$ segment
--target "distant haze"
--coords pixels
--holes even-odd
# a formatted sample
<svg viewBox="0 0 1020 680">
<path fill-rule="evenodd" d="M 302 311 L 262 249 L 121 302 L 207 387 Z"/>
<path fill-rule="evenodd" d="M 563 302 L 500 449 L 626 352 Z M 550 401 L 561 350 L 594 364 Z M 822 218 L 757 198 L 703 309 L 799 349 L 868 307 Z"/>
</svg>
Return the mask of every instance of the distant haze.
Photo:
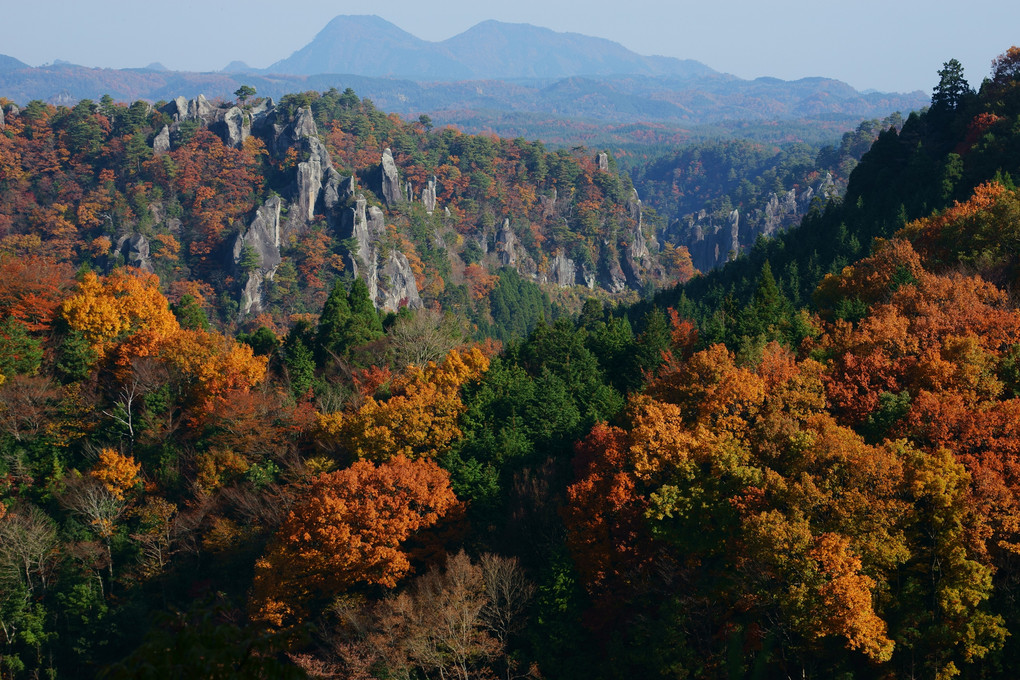
<svg viewBox="0 0 1020 680">
<path fill-rule="evenodd" d="M 964 64 L 968 79 L 976 86 L 988 72 L 991 59 L 1020 40 L 1020 3 L 997 0 L 975 0 L 971 2 L 858 0 L 840 3 L 794 0 L 718 0 L 707 2 L 633 0 L 625 3 L 593 0 L 582 4 L 531 0 L 495 4 L 452 0 L 421 2 L 392 0 L 368 4 L 329 0 L 300 0 L 288 4 L 263 0 L 223 0 L 214 3 L 189 0 L 160 5 L 129 0 L 38 0 L 5 3 L 0 24 L 0 51 L 35 66 L 61 59 L 90 67 L 143 67 L 156 61 L 174 70 L 216 71 L 237 59 L 260 69 L 287 58 L 308 43 L 335 15 L 375 13 L 425 41 L 443 41 L 487 19 L 523 23 L 614 40 L 641 55 L 658 55 L 698 60 L 713 68 L 745 78 L 772 76 L 789 80 L 819 75 L 841 79 L 860 89 L 894 91 L 931 90 L 940 64 L 954 56 Z"/>
</svg>

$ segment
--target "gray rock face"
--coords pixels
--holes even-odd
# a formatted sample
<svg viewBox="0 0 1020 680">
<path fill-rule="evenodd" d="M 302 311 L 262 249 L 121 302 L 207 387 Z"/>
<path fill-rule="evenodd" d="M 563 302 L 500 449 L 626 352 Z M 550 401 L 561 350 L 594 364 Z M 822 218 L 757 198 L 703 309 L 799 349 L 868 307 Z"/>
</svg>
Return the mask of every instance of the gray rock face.
<svg viewBox="0 0 1020 680">
<path fill-rule="evenodd" d="M 596 155 L 596 164 L 599 171 L 608 172 L 609 168 L 608 156 L 605 152 L 601 152 Z"/>
<path fill-rule="evenodd" d="M 354 198 L 356 187 L 356 180 L 355 176 L 343 177 L 334 168 L 329 167 L 326 172 L 326 181 L 323 190 L 323 200 L 327 211 L 335 211 L 339 206 L 344 206 Z"/>
<path fill-rule="evenodd" d="M 357 182 L 356 177 L 353 175 L 346 178 L 342 179 L 339 188 L 339 194 L 340 200 L 345 202 L 354 198 L 357 188 Z"/>
<path fill-rule="evenodd" d="M 169 115 L 170 115 L 174 122 L 179 122 L 185 120 L 188 114 L 188 100 L 182 96 L 178 96 L 161 110 Z"/>
<path fill-rule="evenodd" d="M 297 187 L 296 210 L 302 220 L 309 222 L 314 219 L 316 203 L 322 186 L 321 182 L 322 172 L 321 164 L 315 159 L 297 164 Z"/>
<path fill-rule="evenodd" d="M 340 221 L 340 238 L 353 240 L 357 243 L 347 262 L 355 276 L 359 276 L 366 282 L 370 297 L 377 308 L 395 312 L 402 305 L 417 307 L 422 305 L 413 272 L 405 255 L 393 250 L 380 266 L 380 247 L 386 232 L 384 212 L 376 206 L 366 208 L 366 201 L 363 195 L 358 195 L 354 205 L 343 210 Z"/>
<path fill-rule="evenodd" d="M 617 293 L 621 292 L 627 288 L 627 279 L 621 267 L 618 257 L 611 252 L 606 252 L 603 269 L 603 274 L 601 280 L 602 287 L 613 293 Z"/>
<path fill-rule="evenodd" d="M 769 236 L 775 233 L 788 221 L 796 218 L 798 211 L 797 199 L 795 191 L 791 189 L 780 196 L 773 192 L 769 195 L 769 199 L 764 208 L 764 217 L 761 227 L 761 233 Z"/>
<path fill-rule="evenodd" d="M 414 274 L 405 255 L 398 251 L 392 251 L 379 272 L 380 281 L 377 290 L 375 301 L 378 308 L 385 311 L 396 311 L 402 306 L 408 306 L 414 308 L 422 306 Z"/>
<path fill-rule="evenodd" d="M 164 125 L 161 131 L 153 138 L 153 151 L 155 156 L 160 156 L 170 151 L 170 132 L 168 126 Z"/>
<path fill-rule="evenodd" d="M 594 268 L 583 262 L 580 269 L 580 280 L 588 289 L 594 289 L 597 284 L 597 276 Z"/>
<path fill-rule="evenodd" d="M 400 203 L 403 199 L 399 184 L 399 175 L 390 149 L 386 148 L 382 155 L 381 161 L 382 181 L 381 192 L 384 200 L 388 206 L 396 205 Z"/>
<path fill-rule="evenodd" d="M 226 130 L 225 137 L 226 135 L 225 143 L 230 146 L 239 149 L 250 135 L 250 123 L 246 118 L 242 110 L 235 106 L 227 110 L 223 115 L 223 120 Z"/>
<path fill-rule="evenodd" d="M 291 138 L 296 141 L 300 139 L 311 138 L 317 138 L 317 129 L 312 112 L 311 107 L 304 107 L 298 110 L 292 129 Z"/>
<path fill-rule="evenodd" d="M 518 261 L 518 257 L 517 253 L 519 241 L 511 228 L 509 218 L 505 219 L 496 239 L 496 250 L 500 262 L 502 266 L 515 266 Z"/>
<path fill-rule="evenodd" d="M 542 207 L 542 216 L 547 218 L 556 213 L 557 192 L 554 187 L 552 190 L 551 196 L 540 196 L 539 200 Z"/>
<path fill-rule="evenodd" d="M 278 196 L 273 196 L 261 207 L 256 210 L 256 214 L 250 226 L 236 237 L 232 251 L 232 260 L 235 265 L 241 261 L 242 253 L 246 246 L 252 249 L 258 255 L 258 268 L 266 270 L 273 269 L 281 263 L 280 245 L 280 218 L 282 202 Z"/>
<path fill-rule="evenodd" d="M 341 213 L 339 236 L 343 240 L 355 239 L 358 245 L 350 254 L 349 264 L 355 276 L 368 265 L 371 260 L 370 251 L 371 240 L 368 231 L 366 211 L 366 201 L 363 195 L 359 194 L 354 205 L 347 208 Z"/>
<path fill-rule="evenodd" d="M 437 180 L 435 176 L 431 176 L 427 181 L 426 186 L 423 190 L 422 195 L 422 202 L 426 210 L 427 214 L 431 214 L 435 211 L 437 203 Z"/>
<path fill-rule="evenodd" d="M 5 125 L 5 119 L 3 109 L 3 107 L 0 107 L 0 129 L 4 129 Z"/>
<path fill-rule="evenodd" d="M 150 257 L 150 245 L 148 239 L 139 234 L 134 234 L 121 237 L 117 243 L 117 252 L 123 255 L 127 265 L 133 266 L 147 272 L 153 272 L 153 269 Z"/>
<path fill-rule="evenodd" d="M 200 94 L 195 99 L 188 102 L 187 109 L 187 118 L 193 120 L 198 120 L 207 121 L 215 116 L 216 108 L 208 101 L 204 95 Z"/>
<path fill-rule="evenodd" d="M 735 210 L 727 216 L 708 216 L 704 210 L 684 216 L 669 226 L 662 235 L 667 240 L 677 246 L 685 246 L 689 249 L 694 266 L 700 271 L 706 272 L 725 263 L 732 253 L 739 253 L 742 247 L 753 243 L 759 235 L 772 236 L 798 223 L 810 209 L 815 199 L 821 199 L 823 203 L 840 195 L 841 188 L 830 173 L 811 186 L 769 194 L 765 202 L 739 214 Z M 657 249 L 658 245 L 650 240 L 650 248 Z"/>
<path fill-rule="evenodd" d="M 281 227 L 280 223 L 281 199 L 275 195 L 256 211 L 255 217 L 247 229 L 238 235 L 233 245 L 231 261 L 234 266 L 239 265 L 246 250 L 254 252 L 258 260 L 257 268 L 249 272 L 240 300 L 241 315 L 262 312 L 262 285 L 265 280 L 272 280 L 278 266 L 282 260 L 280 250 Z"/>
<path fill-rule="evenodd" d="M 240 316 L 246 316 L 252 314 L 257 314 L 261 312 L 263 307 L 262 302 L 262 294 L 264 281 L 271 280 L 276 271 L 271 274 L 260 269 L 250 272 L 240 295 L 239 306 Z"/>
<path fill-rule="evenodd" d="M 340 174 L 334 168 L 329 168 L 326 174 L 326 180 L 323 187 L 323 202 L 327 211 L 333 211 L 341 202 L 339 192 L 339 187 L 341 180 Z"/>
<path fill-rule="evenodd" d="M 577 269 L 573 260 L 561 254 L 557 254 L 551 262 L 549 276 L 549 281 L 559 286 L 563 287 L 574 286 L 577 282 Z"/>
<path fill-rule="evenodd" d="M 8 118 L 13 119 L 18 118 L 20 114 L 20 109 L 17 105 L 13 104 L 9 104 L 7 107 L 6 112 Z"/>
</svg>

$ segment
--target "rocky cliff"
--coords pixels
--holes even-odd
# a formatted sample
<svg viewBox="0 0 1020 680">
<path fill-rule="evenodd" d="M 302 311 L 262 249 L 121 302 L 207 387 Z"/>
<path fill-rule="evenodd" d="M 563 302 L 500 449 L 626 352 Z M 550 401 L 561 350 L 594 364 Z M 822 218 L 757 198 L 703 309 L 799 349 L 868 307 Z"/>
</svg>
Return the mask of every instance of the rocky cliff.
<svg viewBox="0 0 1020 680">
<path fill-rule="evenodd" d="M 723 213 L 709 214 L 705 210 L 684 215 L 675 220 L 663 231 L 661 238 L 672 245 L 688 247 L 694 266 L 700 271 L 707 271 L 722 265 L 752 245 L 759 236 L 771 236 L 799 222 L 817 200 L 822 205 L 839 194 L 831 174 L 827 174 L 812 185 L 778 193 L 770 192 L 763 204 L 743 212 L 738 208 Z"/>
</svg>

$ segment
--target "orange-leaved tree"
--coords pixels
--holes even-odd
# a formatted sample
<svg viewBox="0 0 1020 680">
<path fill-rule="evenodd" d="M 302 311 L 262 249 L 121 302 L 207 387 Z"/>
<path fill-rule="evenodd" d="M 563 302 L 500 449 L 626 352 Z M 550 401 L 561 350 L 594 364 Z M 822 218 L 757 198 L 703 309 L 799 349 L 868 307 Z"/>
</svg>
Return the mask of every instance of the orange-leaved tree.
<svg viewBox="0 0 1020 680">
<path fill-rule="evenodd" d="M 277 627 L 304 619 L 312 603 L 358 585 L 375 585 L 391 588 L 412 569 L 404 543 L 418 531 L 435 525 L 459 504 L 450 487 L 448 474 L 430 460 L 411 460 L 398 456 L 378 466 L 363 460 L 343 470 L 320 475 L 304 495 L 296 502 L 269 546 L 267 554 L 257 561 L 251 608 L 254 617 Z"/>
</svg>

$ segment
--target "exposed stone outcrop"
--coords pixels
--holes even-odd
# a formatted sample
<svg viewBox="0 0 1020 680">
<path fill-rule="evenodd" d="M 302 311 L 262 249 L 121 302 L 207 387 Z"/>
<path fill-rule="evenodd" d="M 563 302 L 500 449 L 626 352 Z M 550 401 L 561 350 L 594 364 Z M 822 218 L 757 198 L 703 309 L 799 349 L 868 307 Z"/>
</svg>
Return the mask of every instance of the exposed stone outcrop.
<svg viewBox="0 0 1020 680">
<path fill-rule="evenodd" d="M 395 311 L 402 305 L 417 307 L 422 305 L 413 272 L 405 255 L 397 250 L 392 250 L 380 267 L 381 242 L 386 233 L 384 212 L 376 206 L 366 207 L 366 201 L 363 195 L 358 195 L 354 205 L 342 210 L 339 236 L 343 239 L 353 239 L 356 243 L 353 252 L 349 253 L 348 264 L 355 276 L 359 276 L 366 282 L 370 297 L 378 309 Z"/>
<path fill-rule="evenodd" d="M 168 126 L 164 125 L 161 131 L 153 138 L 153 149 L 154 155 L 159 156 L 169 152 L 170 150 L 170 132 Z"/>
<path fill-rule="evenodd" d="M 249 272 L 240 300 L 240 310 L 243 315 L 262 311 L 262 290 L 264 281 L 272 279 L 282 259 L 280 251 L 281 226 L 280 219 L 282 200 L 275 195 L 256 211 L 256 215 L 249 227 L 236 237 L 231 253 L 232 264 L 236 267 L 240 265 L 244 256 L 251 252 L 257 260 L 257 266 Z"/>
<path fill-rule="evenodd" d="M 683 216 L 670 225 L 661 236 L 676 246 L 686 246 L 690 252 L 694 266 L 700 271 L 708 271 L 726 263 L 731 255 L 752 244 L 761 235 L 772 236 L 798 223 L 809 210 L 817 198 L 824 203 L 840 194 L 840 188 L 828 172 L 824 177 L 812 186 L 769 194 L 763 203 L 739 213 L 735 210 L 726 215 L 707 215 L 704 210 Z M 658 244 L 651 243 L 649 248 L 656 249 Z"/>
<path fill-rule="evenodd" d="M 316 204 L 321 188 L 322 167 L 316 159 L 299 163 L 297 167 L 297 188 L 296 207 L 297 213 L 303 221 L 311 222 L 314 218 Z"/>
<path fill-rule="evenodd" d="M 0 129 L 4 129 L 5 125 L 5 119 L 3 109 L 3 107 L 0 107 Z"/>
<path fill-rule="evenodd" d="M 419 294 L 415 277 L 406 256 L 401 251 L 393 250 L 379 271 L 379 281 L 375 298 L 376 305 L 379 309 L 387 311 L 397 311 L 401 306 L 420 307 L 422 303 Z"/>
<path fill-rule="evenodd" d="M 225 143 L 229 146 L 236 148 L 240 148 L 246 139 L 250 136 L 251 126 L 250 122 L 240 108 L 235 106 L 230 108 L 223 114 L 222 123 L 225 129 L 223 136 Z"/>
<path fill-rule="evenodd" d="M 356 180 L 354 176 L 344 177 L 339 174 L 334 168 L 330 167 L 326 173 L 326 181 L 323 190 L 323 201 L 325 206 L 328 211 L 333 211 L 339 206 L 345 205 L 354 197 L 356 188 Z"/>
<path fill-rule="evenodd" d="M 126 235 L 118 239 L 116 249 L 124 258 L 126 264 L 150 273 L 154 271 L 150 257 L 150 245 L 148 239 L 140 234 L 134 234 L 130 235 Z"/>
<path fill-rule="evenodd" d="M 603 253 L 603 270 L 600 282 L 602 286 L 612 293 L 617 293 L 621 292 L 627 288 L 627 279 L 621 267 L 618 256 L 612 250 L 607 248 Z"/>
<path fill-rule="evenodd" d="M 251 133 L 251 119 L 239 107 L 231 105 L 216 106 L 201 95 L 189 101 L 182 97 L 178 97 L 160 110 L 172 118 L 173 122 L 168 131 L 171 136 L 176 133 L 183 122 L 190 121 L 198 121 L 215 133 L 229 146 L 240 148 Z"/>
<path fill-rule="evenodd" d="M 496 250 L 500 264 L 503 266 L 515 266 L 518 262 L 518 253 L 519 241 L 510 226 L 510 219 L 505 219 L 496 239 Z"/>
<path fill-rule="evenodd" d="M 297 140 L 306 138 L 317 137 L 317 128 L 311 108 L 307 106 L 298 109 L 294 122 L 293 122 L 291 135 L 292 139 Z"/>
<path fill-rule="evenodd" d="M 551 196 L 540 196 L 539 199 L 542 209 L 543 216 L 548 218 L 556 213 L 557 192 L 554 187 L 552 190 Z"/>
<path fill-rule="evenodd" d="M 217 111 L 216 107 L 209 102 L 204 95 L 199 94 L 196 98 L 188 102 L 187 114 L 187 118 L 193 120 L 201 120 L 208 123 L 214 118 Z"/>
<path fill-rule="evenodd" d="M 404 197 L 401 192 L 397 168 L 393 159 L 391 150 L 387 147 L 383 152 L 381 159 L 381 194 L 388 207 L 401 203 Z"/>
<path fill-rule="evenodd" d="M 171 116 L 174 122 L 180 122 L 186 120 L 188 113 L 188 100 L 182 96 L 178 96 L 161 110 Z"/>
<path fill-rule="evenodd" d="M 598 171 L 609 172 L 609 165 L 608 156 L 605 152 L 601 152 L 596 155 L 596 163 Z"/>
<path fill-rule="evenodd" d="M 422 192 L 422 202 L 427 213 L 431 215 L 435 211 L 437 203 L 437 180 L 435 176 L 428 177 L 428 179 L 425 187 Z"/>
<path fill-rule="evenodd" d="M 550 263 L 549 282 L 562 287 L 572 286 L 576 284 L 578 272 L 573 260 L 560 253 L 553 258 Z"/>
<path fill-rule="evenodd" d="M 368 225 L 366 211 L 366 201 L 364 196 L 359 194 L 354 204 L 343 211 L 341 215 L 339 233 L 340 238 L 345 240 L 354 239 L 358 245 L 349 255 L 348 264 L 356 277 L 361 272 L 375 259 L 371 249 L 372 239 L 368 231 Z"/>
<path fill-rule="evenodd" d="M 627 244 L 624 250 L 621 265 L 630 286 L 635 289 L 641 288 L 644 273 L 649 263 L 651 256 L 644 234 L 640 226 L 635 226 L 628 236 Z"/>
</svg>

